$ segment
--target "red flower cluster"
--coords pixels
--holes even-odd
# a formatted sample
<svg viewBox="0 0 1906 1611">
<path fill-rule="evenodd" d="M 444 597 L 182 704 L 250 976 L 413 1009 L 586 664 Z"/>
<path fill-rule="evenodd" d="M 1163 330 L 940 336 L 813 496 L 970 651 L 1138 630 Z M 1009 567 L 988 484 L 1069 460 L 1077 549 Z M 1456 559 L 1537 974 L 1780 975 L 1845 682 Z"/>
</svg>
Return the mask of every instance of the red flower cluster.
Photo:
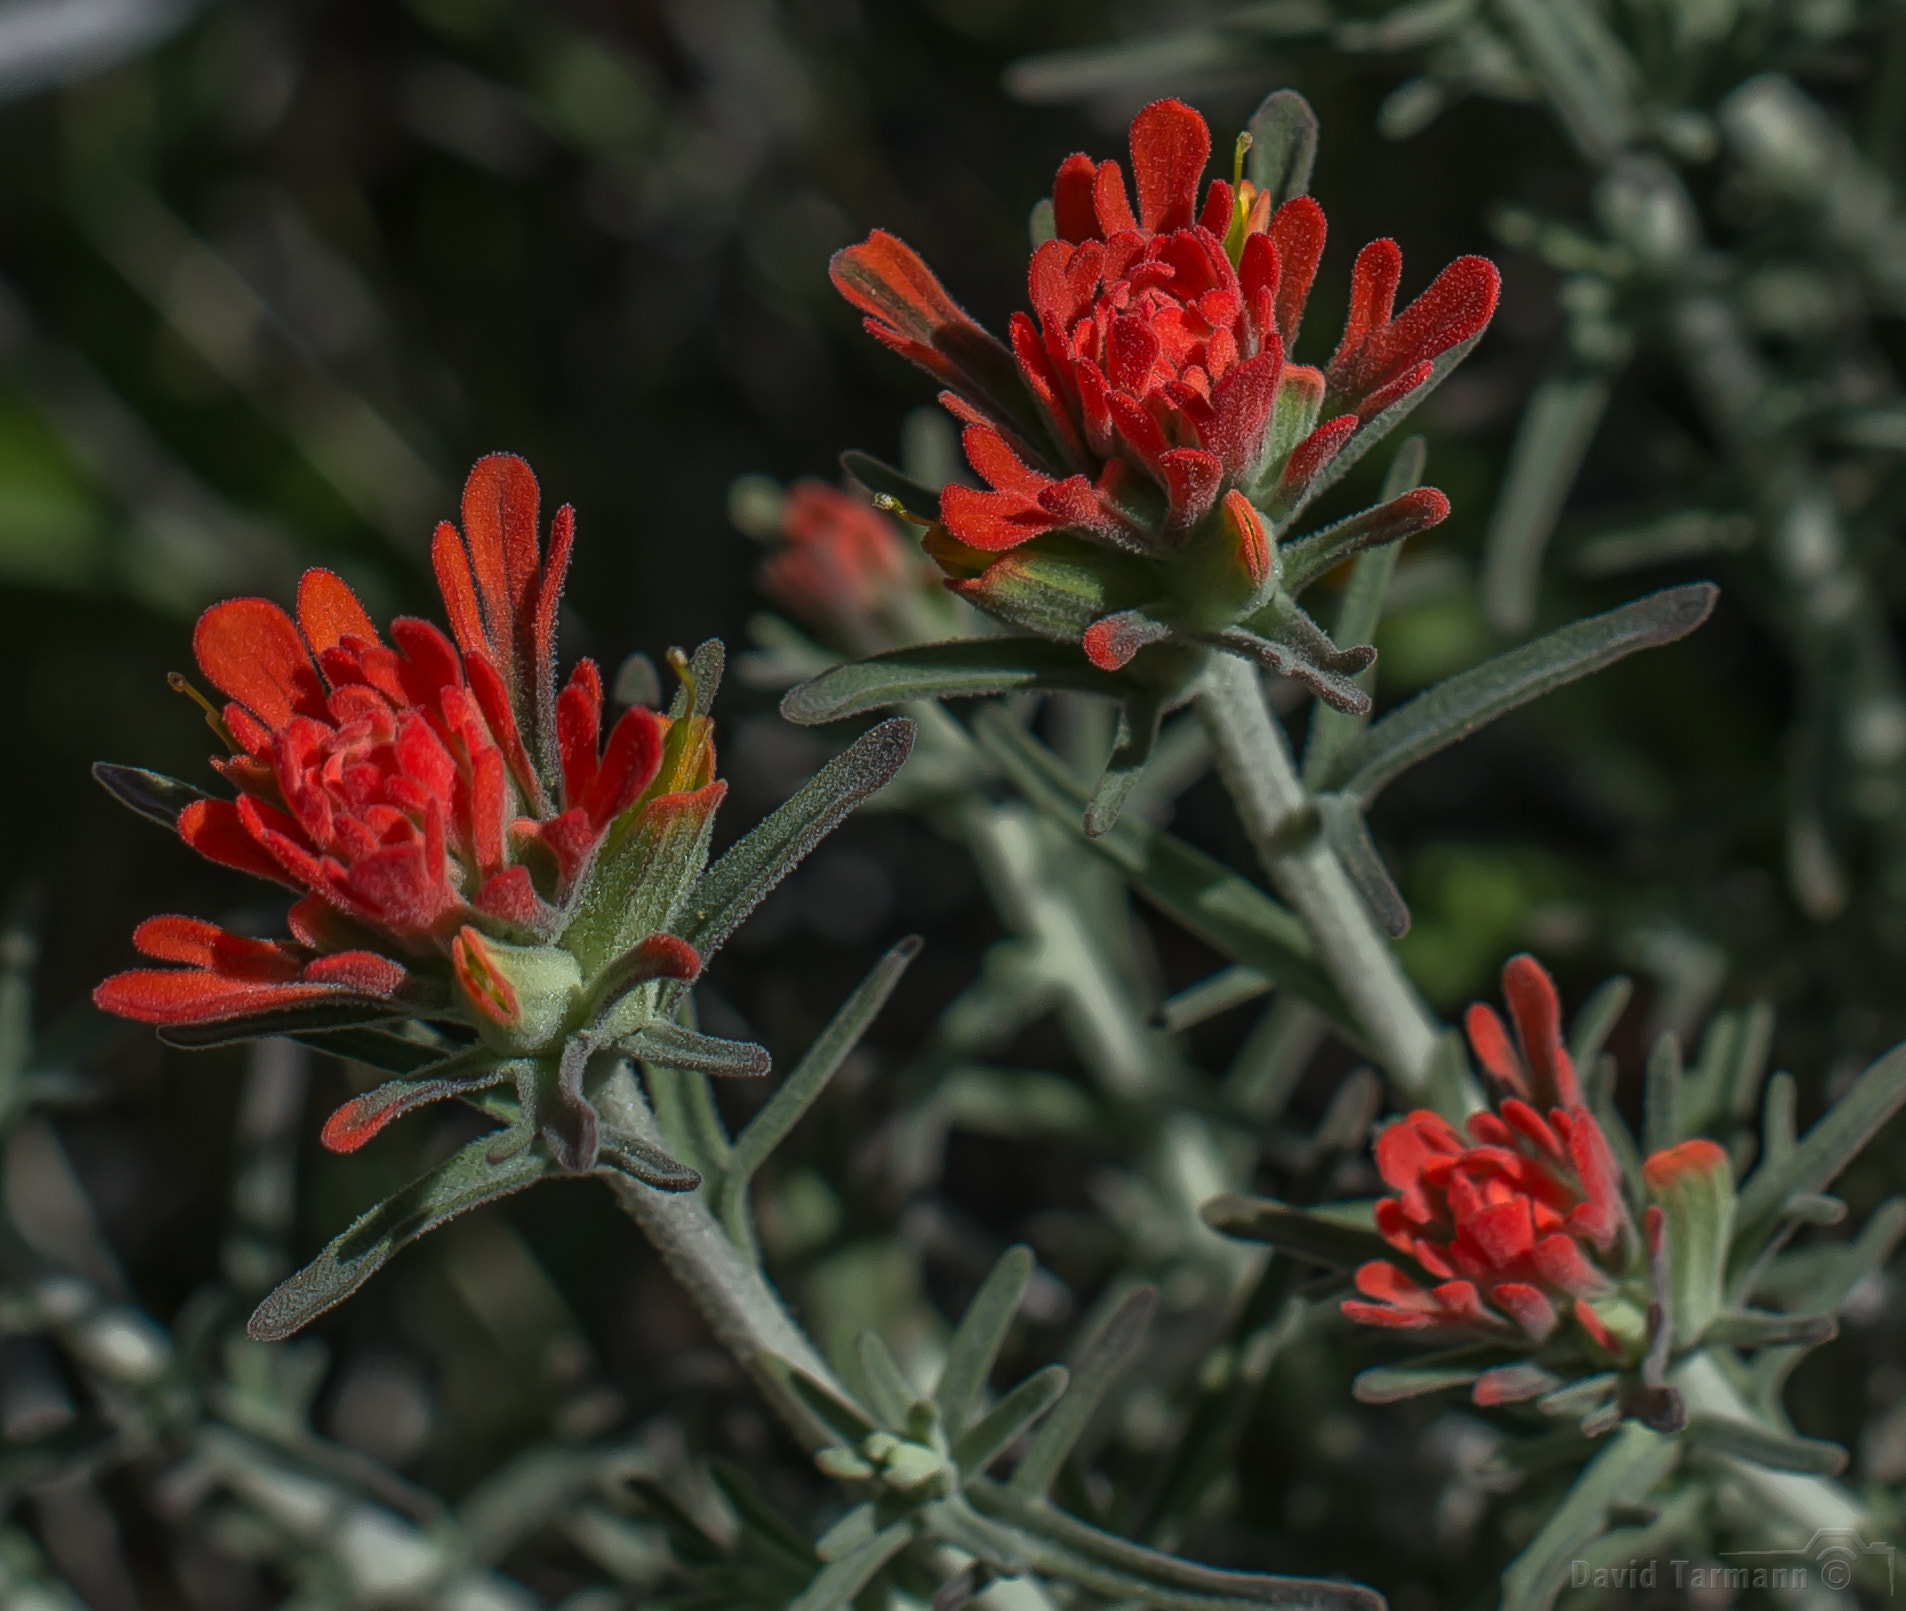
<svg viewBox="0 0 1906 1611">
<path fill-rule="evenodd" d="M 641 799 L 678 789 L 710 811 L 720 792 L 705 731 L 670 746 L 670 721 L 644 708 L 625 712 L 602 745 L 603 682 L 594 663 L 584 659 L 557 694 L 553 633 L 575 525 L 567 505 L 554 516 L 546 554 L 539 543 L 538 484 L 522 459 L 498 453 L 476 464 L 463 491 L 463 529 L 440 524 L 431 551 L 456 643 L 426 621 L 399 617 L 384 640 L 351 590 L 328 570 L 308 571 L 299 589 L 296 621 L 271 601 L 244 598 L 212 606 L 199 621 L 193 645 L 202 674 L 229 700 L 212 722 L 233 753 L 213 763 L 237 797 L 193 801 L 177 818 L 180 837 L 209 860 L 285 885 L 300 895 L 289 913 L 292 944 L 243 939 L 191 918 L 160 917 L 141 925 L 133 938 L 142 954 L 174 967 L 128 971 L 103 982 L 94 997 L 105 1011 L 167 1026 L 221 1022 L 289 1008 L 444 1007 L 453 977 L 463 988 L 466 1011 L 496 1022 L 499 1007 L 485 942 L 546 943 L 562 933 L 610 826 Z M 693 971 L 692 952 L 671 964 L 678 977 Z"/>
<path fill-rule="evenodd" d="M 1204 120 L 1186 104 L 1166 99 L 1138 114 L 1130 136 L 1136 212 L 1119 163 L 1074 155 L 1059 168 L 1052 200 L 1056 236 L 1035 249 L 1028 282 L 1033 313 L 1013 315 L 1010 352 L 959 309 L 912 250 L 883 231 L 835 256 L 832 278 L 875 336 L 944 382 L 943 403 L 965 423 L 965 455 L 989 490 L 948 487 L 940 507 L 945 529 L 969 554 L 945 564 L 957 588 L 985 601 L 982 558 L 1061 530 L 1118 552 L 1169 559 L 1222 506 L 1241 599 L 1261 606 L 1271 562 L 1257 507 L 1280 519 L 1363 425 L 1428 380 L 1435 357 L 1479 334 L 1493 313 L 1500 279 L 1486 259 L 1459 258 L 1400 317 L 1391 317 L 1402 259 L 1387 239 L 1365 248 L 1354 269 L 1349 323 L 1327 370 L 1288 363 L 1325 241 L 1325 217 L 1314 199 L 1299 195 L 1272 212 L 1267 195 L 1217 179 L 1197 198 L 1211 143 Z M 1416 531 L 1448 512 L 1443 495 L 1425 488 L 1396 517 Z M 1137 650 L 1087 639 L 1088 652 L 1110 670 Z"/>
<path fill-rule="evenodd" d="M 915 564 L 892 521 L 868 503 L 820 480 L 808 478 L 791 485 L 781 510 L 780 533 L 787 545 L 769 557 L 760 568 L 763 590 L 792 613 L 815 626 L 859 625 L 875 617 L 911 575 Z"/>
<path fill-rule="evenodd" d="M 1362 1299 L 1346 1299 L 1341 1308 L 1354 1321 L 1397 1329 L 1459 1333 L 1534 1346 L 1547 1340 L 1567 1311 L 1609 1355 L 1622 1350 L 1588 1300 L 1611 1290 L 1609 1266 L 1618 1257 L 1630 1225 L 1618 1168 L 1603 1132 L 1586 1108 L 1561 1034 L 1559 1004 L 1553 984 L 1536 960 L 1521 955 L 1504 967 L 1503 988 L 1515 1029 L 1514 1041 L 1490 1006 L 1472 1005 L 1466 1025 L 1475 1055 L 1504 1092 L 1495 1112 L 1472 1115 L 1466 1137 L 1434 1112 L 1416 1111 L 1384 1132 L 1375 1149 L 1379 1172 L 1394 1194 L 1377 1205 L 1377 1227 L 1386 1241 L 1437 1284 L 1425 1287 L 1397 1265 L 1380 1259 L 1361 1266 L 1355 1277 Z"/>
</svg>

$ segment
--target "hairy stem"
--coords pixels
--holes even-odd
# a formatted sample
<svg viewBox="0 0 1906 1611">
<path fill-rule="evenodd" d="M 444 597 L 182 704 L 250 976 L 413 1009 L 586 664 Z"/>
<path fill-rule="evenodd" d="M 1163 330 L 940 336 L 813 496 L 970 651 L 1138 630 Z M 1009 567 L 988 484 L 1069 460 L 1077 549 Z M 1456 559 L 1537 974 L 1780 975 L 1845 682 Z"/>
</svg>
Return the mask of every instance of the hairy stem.
<svg viewBox="0 0 1906 1611">
<path fill-rule="evenodd" d="M 823 1357 L 758 1268 L 736 1247 L 709 1206 L 710 1186 L 686 1193 L 664 1192 L 618 1177 L 612 1184 L 618 1204 L 635 1220 L 711 1327 L 718 1341 L 759 1381 L 799 1435 L 813 1435 L 808 1418 L 786 1400 L 760 1366 L 764 1355 L 777 1355 L 836 1393 L 847 1395 Z M 667 1144 L 631 1069 L 624 1063 L 596 1093 L 596 1102 L 607 1125 L 665 1149 Z"/>
<path fill-rule="evenodd" d="M 1265 703 L 1258 672 L 1236 656 L 1213 654 L 1196 706 L 1211 738 L 1218 770 L 1271 882 L 1308 925 L 1328 972 L 1352 1010 L 1369 1049 L 1406 1100 L 1422 1100 L 1429 1088 L 1437 1027 L 1331 849 L 1321 837 L 1283 731 Z"/>
</svg>

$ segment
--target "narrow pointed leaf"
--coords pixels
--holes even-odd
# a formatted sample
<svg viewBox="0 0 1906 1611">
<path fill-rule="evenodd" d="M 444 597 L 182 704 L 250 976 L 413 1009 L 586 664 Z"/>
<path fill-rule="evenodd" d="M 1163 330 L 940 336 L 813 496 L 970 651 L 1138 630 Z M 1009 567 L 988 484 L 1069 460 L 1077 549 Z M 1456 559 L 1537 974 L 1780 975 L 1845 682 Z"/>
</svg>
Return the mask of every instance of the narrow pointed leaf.
<svg viewBox="0 0 1906 1611">
<path fill-rule="evenodd" d="M 940 520 L 940 494 L 865 451 L 849 449 L 839 456 L 842 467 L 873 494 L 890 498 L 922 524 L 934 524 Z"/>
<path fill-rule="evenodd" d="M 1030 1500 L 1044 1495 L 1088 1424 L 1101 1399 L 1143 1336 L 1158 1302 L 1156 1290 L 1147 1286 L 1134 1290 L 1089 1339 L 1073 1364 L 1070 1384 L 1062 1400 L 1047 1417 L 1010 1481 L 1011 1492 Z"/>
<path fill-rule="evenodd" d="M 1547 1611 L 1568 1578 L 1571 1560 L 1609 1527 L 1609 1506 L 1621 1501 L 1642 1502 L 1679 1460 L 1679 1441 L 1630 1420 L 1623 1425 L 1583 1470 L 1528 1545 L 1504 1573 L 1501 1611 Z"/>
<path fill-rule="evenodd" d="M 1015 1386 L 999 1403 L 957 1438 L 951 1454 L 964 1475 L 980 1474 L 1008 1445 L 1049 1410 L 1065 1392 L 1071 1377 L 1064 1366 L 1055 1364 L 1044 1367 Z"/>
<path fill-rule="evenodd" d="M 1625 1010 L 1633 994 L 1632 979 L 1618 975 L 1609 979 L 1596 989 L 1578 1011 L 1570 1027 L 1568 1045 L 1571 1059 L 1578 1070 L 1587 1070 L 1593 1066 L 1609 1036 Z"/>
<path fill-rule="evenodd" d="M 893 778 L 910 755 L 916 731 L 913 721 L 896 717 L 868 731 L 708 868 L 697 885 L 690 909 L 678 926 L 678 933 L 706 959 L 778 884 L 861 801 Z"/>
<path fill-rule="evenodd" d="M 773 1064 L 767 1051 L 756 1043 L 728 1040 L 704 1035 L 665 1019 L 658 1019 L 618 1043 L 622 1048 L 642 1060 L 671 1068 L 694 1071 L 722 1077 L 760 1077 L 769 1073 Z"/>
<path fill-rule="evenodd" d="M 92 768 L 93 776 L 109 793 L 134 812 L 167 828 L 176 829 L 178 817 L 188 805 L 211 797 L 198 788 L 160 773 L 114 763 L 98 762 Z"/>
<path fill-rule="evenodd" d="M 1834 1475 L 1844 1470 L 1848 1460 L 1847 1449 L 1836 1443 L 1782 1434 L 1741 1421 L 1697 1414 L 1689 1419 L 1686 1436 L 1702 1448 L 1752 1461 L 1779 1470 Z"/>
<path fill-rule="evenodd" d="M 1020 1244 L 1007 1249 L 969 1303 L 950 1342 L 935 1395 L 947 1433 L 957 1438 L 984 1390 L 1036 1265 L 1031 1248 Z"/>
<path fill-rule="evenodd" d="M 814 725 L 918 699 L 945 699 L 1004 694 L 1034 687 L 1072 690 L 1121 699 L 1129 687 L 1123 680 L 1093 667 L 1075 645 L 1038 638 L 1002 638 L 990 637 L 899 649 L 833 669 L 787 693 L 781 704 L 784 718 L 803 725 Z"/>
<path fill-rule="evenodd" d="M 736 1139 L 721 1185 L 721 1216 L 733 1234 L 743 1213 L 748 1182 L 816 1100 L 887 1001 L 903 973 L 921 948 L 922 941 L 915 935 L 899 942 L 883 956 L 809 1047 L 799 1063 Z"/>
<path fill-rule="evenodd" d="M 1831 1340 L 1838 1334 L 1838 1322 L 1832 1314 L 1790 1314 L 1762 1311 L 1724 1311 L 1710 1323 L 1704 1335 L 1704 1341 L 1710 1344 L 1746 1349 L 1787 1345 L 1812 1346 Z"/>
<path fill-rule="evenodd" d="M 1258 970 L 1241 965 L 1232 965 L 1167 999 L 1160 1008 L 1160 1020 L 1167 1029 L 1176 1032 L 1193 1027 L 1235 1007 L 1268 994 L 1273 988 L 1271 981 Z"/>
<path fill-rule="evenodd" d="M 1390 1255 L 1391 1250 L 1375 1230 L 1269 1199 L 1225 1193 L 1205 1201 L 1199 1215 L 1215 1230 L 1227 1235 L 1268 1244 L 1288 1254 L 1333 1267 L 1347 1268 Z"/>
<path fill-rule="evenodd" d="M 887 1429 L 904 1434 L 908 1430 L 909 1410 L 916 1396 L 890 1350 L 877 1332 L 864 1328 L 854 1338 L 855 1360 L 859 1368 L 859 1383 L 865 1402 Z"/>
<path fill-rule="evenodd" d="M 756 1363 L 787 1399 L 798 1405 L 822 1427 L 831 1432 L 841 1447 L 855 1448 L 880 1428 L 860 1407 L 818 1382 L 780 1355 L 764 1353 L 756 1357 Z"/>
<path fill-rule="evenodd" d="M 1324 835 L 1380 928 L 1391 938 L 1399 938 L 1408 933 L 1412 917 L 1371 836 L 1363 814 L 1356 801 L 1342 794 L 1330 793 L 1314 797 Z"/>
<path fill-rule="evenodd" d="M 1339 751 L 1318 786 L 1339 788 L 1366 806 L 1403 771 L 1523 704 L 1639 651 L 1671 642 L 1691 632 L 1708 617 L 1718 593 L 1712 583 L 1696 583 L 1666 590 L 1573 624 L 1449 678 L 1380 719 Z"/>
<path fill-rule="evenodd" d="M 1868 1067 L 1845 1097 L 1841 1098 L 1781 1160 L 1768 1159 L 1746 1182 L 1739 1195 L 1734 1259 L 1737 1268 L 1753 1255 L 1775 1225 L 1782 1205 L 1794 1194 L 1822 1192 L 1866 1143 L 1906 1102 L 1906 1047 L 1901 1045 Z"/>
<path fill-rule="evenodd" d="M 1353 1396 L 1360 1402 L 1368 1404 L 1390 1404 L 1474 1383 L 1483 1372 L 1480 1366 L 1399 1366 L 1374 1367 L 1361 1372 L 1353 1381 Z"/>
<path fill-rule="evenodd" d="M 849 1606 L 889 1561 L 910 1543 L 914 1535 L 914 1523 L 903 1519 L 890 1525 L 853 1553 L 824 1567 L 800 1596 L 788 1604 L 787 1611 L 840 1611 Z"/>
<path fill-rule="evenodd" d="M 442 1060 L 454 1047 L 441 1043 L 434 1044 L 370 1026 L 343 1030 L 295 1032 L 291 1037 L 319 1051 L 381 1071 L 401 1075 L 412 1074 Z"/>
<path fill-rule="evenodd" d="M 1155 695 L 1145 694 L 1128 699 L 1120 714 L 1117 743 L 1086 809 L 1084 824 L 1088 837 L 1099 838 L 1116 824 L 1124 803 L 1141 776 L 1156 744 L 1163 713 L 1163 701 Z"/>
<path fill-rule="evenodd" d="M 1518 635 L 1527 631 L 1535 617 L 1536 598 L 1544 551 L 1608 403 L 1612 385 L 1607 374 L 1571 372 L 1550 376 L 1539 385 L 1524 408 L 1509 463 L 1485 539 L 1482 589 L 1485 616 L 1497 631 Z"/>
<path fill-rule="evenodd" d="M 850 1509 L 815 1542 L 812 1553 L 822 1562 L 831 1563 L 847 1556 L 871 1541 L 878 1531 L 877 1510 L 871 1502 L 865 1502 Z"/>
<path fill-rule="evenodd" d="M 444 1163 L 371 1209 L 328 1245 L 318 1257 L 268 1295 L 250 1318 L 248 1333 L 255 1341 L 282 1341 L 356 1291 L 402 1248 L 461 1214 L 560 1173 L 556 1165 L 538 1148 L 527 1148 L 501 1163 L 490 1163 L 487 1154 L 493 1138 L 487 1134 L 467 1144 Z"/>
<path fill-rule="evenodd" d="M 1267 1606 L 1292 1611 L 1383 1611 L 1384 1601 L 1375 1591 L 1353 1583 L 1226 1571 L 1190 1562 L 1103 1532 L 1036 1499 L 1028 1499 L 1009 1486 L 976 1477 L 965 1490 L 975 1509 L 990 1520 L 1006 1523 L 1023 1535 L 1028 1564 L 1043 1575 L 1074 1583 L 1112 1601 L 1137 1603 L 1157 1611 L 1250 1611 Z"/>
</svg>

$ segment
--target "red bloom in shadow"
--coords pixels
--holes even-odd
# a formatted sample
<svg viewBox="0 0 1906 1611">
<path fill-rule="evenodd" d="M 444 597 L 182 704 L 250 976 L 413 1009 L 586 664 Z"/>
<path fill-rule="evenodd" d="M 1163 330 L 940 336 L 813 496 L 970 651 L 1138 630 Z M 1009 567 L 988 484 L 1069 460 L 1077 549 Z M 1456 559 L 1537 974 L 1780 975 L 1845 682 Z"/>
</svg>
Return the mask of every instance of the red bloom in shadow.
<svg viewBox="0 0 1906 1611">
<path fill-rule="evenodd" d="M 1343 1312 L 1355 1321 L 1396 1329 L 1460 1333 L 1539 1346 L 1568 1311 L 1612 1355 L 1620 1348 L 1587 1300 L 1606 1292 L 1630 1224 L 1617 1166 L 1601 1128 L 1582 1104 L 1578 1081 L 1561 1037 L 1559 1003 L 1551 979 L 1533 958 L 1520 955 L 1505 966 L 1503 979 L 1515 1040 L 1491 1007 L 1471 1007 L 1466 1025 L 1475 1055 L 1502 1090 L 1495 1111 L 1470 1116 L 1466 1135 L 1431 1111 L 1416 1110 L 1380 1135 L 1375 1151 L 1378 1169 L 1393 1195 L 1377 1203 L 1376 1225 L 1383 1238 L 1432 1282 L 1426 1286 L 1393 1262 L 1373 1260 L 1356 1271 L 1359 1298 L 1343 1300 Z"/>
<path fill-rule="evenodd" d="M 915 563 L 892 520 L 860 498 L 811 477 L 790 486 L 781 512 L 780 531 L 787 544 L 762 563 L 759 576 L 764 590 L 783 607 L 810 624 L 824 628 L 842 625 L 857 627 L 872 619 L 911 578 Z"/>
<path fill-rule="evenodd" d="M 611 825 L 649 794 L 644 810 L 665 806 L 664 789 L 688 787 L 705 806 L 713 761 L 704 723 L 669 755 L 671 722 L 648 709 L 629 709 L 602 742 L 603 682 L 593 662 L 582 660 L 559 695 L 553 662 L 556 615 L 575 527 L 571 509 L 557 511 L 546 551 L 539 539 L 538 484 L 522 459 L 498 453 L 477 462 L 463 492 L 462 527 L 439 525 L 431 551 L 455 641 L 426 621 L 400 617 L 381 635 L 345 582 L 324 569 L 305 573 L 294 618 L 267 599 L 240 599 L 212 606 L 199 620 L 193 644 L 201 672 L 228 701 L 213 721 L 232 754 L 213 762 L 236 796 L 192 801 L 177 817 L 179 836 L 208 859 L 292 888 L 291 945 L 241 939 L 189 918 L 154 918 L 134 936 L 143 954 L 178 967 L 123 972 L 97 988 L 98 1005 L 121 1016 L 166 1025 L 214 1023 L 293 1006 L 442 1001 L 452 981 L 451 950 L 465 928 L 513 943 L 549 941 L 561 933 Z"/>
</svg>

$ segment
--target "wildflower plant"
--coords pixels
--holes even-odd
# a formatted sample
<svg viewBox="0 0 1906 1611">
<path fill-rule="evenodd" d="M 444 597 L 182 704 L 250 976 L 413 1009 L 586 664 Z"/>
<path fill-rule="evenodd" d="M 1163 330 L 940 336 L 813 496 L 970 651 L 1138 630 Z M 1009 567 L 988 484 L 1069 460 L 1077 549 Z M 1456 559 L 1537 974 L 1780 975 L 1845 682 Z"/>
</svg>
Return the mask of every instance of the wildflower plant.
<svg viewBox="0 0 1906 1611">
<path fill-rule="evenodd" d="M 339 577 L 307 572 L 291 612 L 264 598 L 213 605 L 193 637 L 223 793 L 117 763 L 96 769 L 110 792 L 206 858 L 286 891 L 285 935 L 266 939 L 181 915 L 150 918 L 132 936 L 146 962 L 99 985 L 97 1004 L 188 1048 L 244 1041 L 332 1053 L 384 1078 L 323 1123 L 324 1146 L 352 1152 L 422 1106 L 457 1099 L 491 1124 L 279 1283 L 228 1277 L 252 1317 L 218 1336 L 254 1395 L 174 1396 L 193 1482 L 230 1484 L 274 1528 L 294 1523 L 229 1455 L 233 1419 L 314 1462 L 286 1340 L 453 1216 L 551 1177 L 594 1175 L 641 1228 L 806 1460 L 807 1506 L 713 1461 L 674 1483 L 632 1446 L 535 1450 L 465 1504 L 413 1584 L 345 1590 L 349 1604 L 509 1598 L 472 1565 L 484 1528 L 556 1526 L 634 1602 L 743 1607 L 1150 1605 L 1177 1611 L 1379 1607 L 1380 1595 L 1345 1579 L 1209 1566 L 1194 1547 L 1280 1354 L 1308 1339 L 1369 1352 L 1353 1391 L 1368 1413 L 1458 1390 L 1518 1457 L 1570 1475 L 1504 1574 L 1505 1605 L 1546 1606 L 1572 1559 L 1662 1532 L 1866 1526 L 1873 1513 L 1834 1477 L 1844 1454 L 1788 1425 L 1780 1389 L 1906 1227 L 1895 1200 L 1847 1244 L 1792 1245 L 1847 1211 L 1826 1189 L 1906 1097 L 1903 1053 L 1881 1057 L 1801 1136 L 1791 1078 L 1767 1075 L 1768 1015 L 1720 1015 L 1691 1068 L 1670 1036 L 1649 1057 L 1640 1141 L 1621 1117 L 1607 1042 L 1629 996 L 1614 980 L 1565 1024 L 1559 990 L 1529 955 L 1504 969 L 1506 1016 L 1477 1004 L 1460 1035 L 1434 1016 L 1391 947 L 1411 919 L 1365 822 L 1380 791 L 1413 766 L 1543 693 L 1700 627 L 1716 589 L 1692 582 L 1558 628 L 1377 712 L 1376 636 L 1399 547 L 1449 513 L 1415 437 L 1389 452 L 1374 503 L 1322 526 L 1310 513 L 1483 338 L 1499 295 L 1494 265 L 1462 256 L 1397 313 L 1403 253 L 1387 239 L 1359 252 L 1332 356 L 1302 326 L 1326 231 L 1308 187 L 1319 130 L 1301 96 L 1268 98 L 1210 184 L 1208 125 L 1176 99 L 1140 111 L 1121 161 L 1070 156 L 1032 216 L 1028 303 L 1002 343 L 969 319 L 918 256 L 882 230 L 835 256 L 832 279 L 876 339 L 939 381 L 973 479 L 847 454 L 854 485 L 739 483 L 736 522 L 770 543 L 763 589 L 797 621 L 758 619 L 747 678 L 784 688 L 783 714 L 816 726 L 900 705 L 716 857 L 718 642 L 668 656 L 678 686 L 666 710 L 585 659 L 560 676 L 555 631 L 577 521 L 564 507 L 543 532 L 535 477 L 511 455 L 482 459 L 430 550 L 449 629 L 403 617 L 381 629 Z M 837 1075 L 922 945 L 893 945 L 784 1075 L 757 1044 L 701 1031 L 695 991 L 710 957 L 824 835 L 872 796 L 960 841 L 976 862 L 1005 934 L 893 1084 L 879 1140 L 831 1190 L 905 1203 L 935 1177 L 949 1130 L 999 1117 L 1092 1138 L 1116 1159 L 1095 1182 L 1116 1247 L 1065 1356 L 995 1383 L 1050 1275 L 1023 1244 L 967 1257 L 984 1275 L 952 1325 L 842 1328 L 819 1301 L 783 1302 L 768 1214 L 791 1194 L 771 1162 Z M 1173 800 L 1213 769 L 1264 875 L 1231 868 L 1165 826 Z M 1217 972 L 1168 998 L 1146 965 L 1136 902 L 1218 954 Z M 1048 1010 L 1078 1054 L 1087 1092 L 990 1063 Z M 1221 1082 L 1195 1068 L 1188 1028 L 1267 995 L 1264 1017 Z M 1327 1035 L 1362 1059 L 1303 1134 L 1286 1108 Z M 771 1079 L 767 1098 L 731 1132 L 710 1079 Z M 1115 1493 L 1098 1470 L 1149 1416 L 1143 1470 Z M 867 1264 L 842 1255 L 832 1290 L 841 1308 L 865 1297 Z M 1772 1519 L 1744 1525 L 1726 1497 L 1744 1486 Z M 78 1352 L 47 1305 L 18 1311 Z"/>
</svg>

